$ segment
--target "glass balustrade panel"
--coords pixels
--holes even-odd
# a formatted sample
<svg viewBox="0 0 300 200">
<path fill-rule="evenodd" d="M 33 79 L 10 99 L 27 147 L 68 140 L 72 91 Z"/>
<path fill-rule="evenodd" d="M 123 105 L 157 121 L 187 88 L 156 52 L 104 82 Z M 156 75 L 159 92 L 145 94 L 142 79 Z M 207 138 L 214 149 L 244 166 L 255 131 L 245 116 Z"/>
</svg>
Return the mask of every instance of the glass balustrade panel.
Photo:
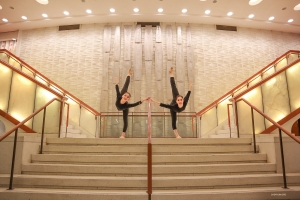
<svg viewBox="0 0 300 200">
<path fill-rule="evenodd" d="M 60 112 L 61 102 L 57 101 L 55 101 L 49 105 L 46 109 L 45 124 L 44 133 L 51 134 L 53 134 L 58 137 L 59 127 Z M 59 98 L 44 88 L 38 85 L 36 88 L 35 102 L 34 100 L 35 107 L 34 111 L 38 110 L 39 109 L 54 98 Z M 33 124 L 33 130 L 39 133 L 41 133 L 42 132 L 43 120 L 44 111 L 42 111 L 34 117 Z"/>
<path fill-rule="evenodd" d="M 30 80 L 15 72 L 13 72 L 11 90 L 9 102 L 8 113 L 16 119 L 20 121 L 24 120 L 26 118 L 33 113 L 34 107 L 35 98 L 36 84 Z M 32 128 L 32 120 L 27 121 L 25 125 L 31 128 Z"/>
<path fill-rule="evenodd" d="M 238 112 L 238 116 L 239 128 L 240 134 L 252 134 L 253 133 L 252 128 L 252 122 L 251 107 L 249 107 L 246 103 L 242 102 L 238 102 L 237 104 Z M 263 111 L 261 88 L 262 87 L 258 86 L 241 97 L 248 101 L 257 108 L 262 111 Z M 260 133 L 265 129 L 264 118 L 259 114 L 255 112 L 252 114 L 254 115 L 255 131 L 256 134 Z M 243 137 L 242 135 L 240 136 Z"/>
<path fill-rule="evenodd" d="M 285 58 L 281 60 L 282 61 L 277 62 L 275 66 L 275 70 L 277 71 L 286 66 L 287 66 L 287 59 Z"/>
<path fill-rule="evenodd" d="M 95 115 L 83 107 L 81 107 L 80 124 L 80 128 L 78 127 L 80 130 L 82 134 L 86 134 L 88 138 L 89 137 L 96 137 L 97 123 L 97 119 Z"/>
<path fill-rule="evenodd" d="M 13 73 L 11 69 L 2 64 L 0 64 L 0 100 L 0 109 L 4 111 L 5 112 L 7 112 L 9 99 L 10 91 L 11 82 L 12 74 Z"/>
<path fill-rule="evenodd" d="M 231 105 L 229 107 L 226 105 L 230 104 L 232 104 L 229 100 L 231 97 L 228 98 L 219 103 L 217 107 L 218 121 L 218 125 L 223 124 L 229 124 L 227 123 L 228 121 L 228 109 L 229 109 L 229 112 L 230 116 L 233 116 L 232 107 Z"/>
<path fill-rule="evenodd" d="M 283 71 L 283 72 L 272 78 L 266 82 L 261 85 L 262 90 L 264 113 L 270 117 L 276 122 L 280 120 L 288 114 L 290 113 L 289 94 L 288 95 L 286 76 L 285 71 Z M 272 125 L 271 123 L 265 120 L 266 128 L 267 128 Z"/>
<path fill-rule="evenodd" d="M 0 52 L 0 60 L 2 60 L 7 63 L 8 63 L 8 58 L 6 53 L 4 53 Z"/>
<path fill-rule="evenodd" d="M 200 133 L 200 137 L 208 137 L 209 132 L 216 128 L 218 124 L 217 119 L 216 107 L 215 107 L 211 109 L 204 114 L 202 116 L 200 122 L 200 128 L 201 132 Z"/>
<path fill-rule="evenodd" d="M 17 69 L 21 70 L 22 69 L 20 63 L 12 57 L 10 57 L 9 60 L 9 64 Z"/>
<path fill-rule="evenodd" d="M 288 84 L 288 91 L 291 108 L 291 111 L 293 111 L 299 108 L 300 106 L 300 94 L 299 90 L 300 82 L 300 62 L 297 63 L 288 69 L 286 71 L 287 80 Z"/>
<path fill-rule="evenodd" d="M 294 54 L 290 54 L 288 57 L 287 62 L 289 64 L 296 60 L 300 58 L 300 54 L 298 53 L 292 53 Z"/>
</svg>

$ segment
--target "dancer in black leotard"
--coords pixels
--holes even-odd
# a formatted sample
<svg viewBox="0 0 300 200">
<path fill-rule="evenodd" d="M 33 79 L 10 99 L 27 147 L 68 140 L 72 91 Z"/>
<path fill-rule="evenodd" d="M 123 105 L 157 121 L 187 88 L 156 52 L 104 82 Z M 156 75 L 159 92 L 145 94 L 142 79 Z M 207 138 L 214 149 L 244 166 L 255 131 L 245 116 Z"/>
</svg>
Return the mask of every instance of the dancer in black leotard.
<svg viewBox="0 0 300 200">
<path fill-rule="evenodd" d="M 128 126 L 128 118 L 129 108 L 132 107 L 139 105 L 145 101 L 150 99 L 150 97 L 147 98 L 132 104 L 129 104 L 128 101 L 130 100 L 131 94 L 128 92 L 127 92 L 130 81 L 130 76 L 132 75 L 132 71 L 133 70 L 129 69 L 127 78 L 126 79 L 125 83 L 120 93 L 118 83 L 118 78 L 116 77 L 114 77 L 114 81 L 116 85 L 115 87 L 116 89 L 116 102 L 115 104 L 118 110 L 121 111 L 122 109 L 123 113 L 123 120 L 124 124 L 123 127 L 123 131 L 120 137 L 121 138 L 125 138 L 126 131 Z"/>
<path fill-rule="evenodd" d="M 176 125 L 177 117 L 177 113 L 180 112 L 184 111 L 188 102 L 192 87 L 192 82 L 190 82 L 189 89 L 189 90 L 185 97 L 183 99 L 183 96 L 179 95 L 179 93 L 176 86 L 174 76 L 174 71 L 173 66 L 169 72 L 170 74 L 170 82 L 172 90 L 173 98 L 172 102 L 169 104 L 164 104 L 157 101 L 151 98 L 151 101 L 158 104 L 162 107 L 170 109 L 170 111 L 172 122 L 172 127 L 176 138 L 181 138 L 179 134 L 178 133 Z"/>
</svg>

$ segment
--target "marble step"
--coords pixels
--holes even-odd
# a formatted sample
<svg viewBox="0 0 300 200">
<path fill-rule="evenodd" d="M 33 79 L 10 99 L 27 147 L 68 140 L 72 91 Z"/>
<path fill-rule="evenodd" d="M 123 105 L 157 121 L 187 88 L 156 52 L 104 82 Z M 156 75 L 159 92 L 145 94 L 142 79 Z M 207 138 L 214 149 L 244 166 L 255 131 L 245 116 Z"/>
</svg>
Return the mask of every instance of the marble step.
<svg viewBox="0 0 300 200">
<path fill-rule="evenodd" d="M 38 174 L 61 175 L 73 175 L 96 176 L 147 176 L 147 164 L 141 165 L 86 165 L 64 164 L 38 164 L 22 164 L 22 174 Z M 232 174 L 236 174 L 269 173 L 276 173 L 276 164 L 266 163 L 243 163 L 241 164 L 210 164 L 202 165 L 198 164 L 188 165 L 153 165 L 152 170 L 153 176 L 184 176 L 188 175 L 192 176 L 201 175 Z"/>
<path fill-rule="evenodd" d="M 73 189 L 96 190 L 142 190 L 146 191 L 147 187 L 147 176 L 139 177 L 114 177 L 92 176 L 74 176 L 52 175 L 14 175 L 13 186 L 15 188 L 56 188 Z M 191 176 L 169 177 L 153 177 L 152 183 L 154 192 L 156 190 L 183 190 L 215 188 L 228 188 L 242 187 L 246 188 L 257 187 L 283 186 L 283 181 L 282 174 L 248 174 L 246 175 L 241 174 L 237 175 L 226 175 L 204 176 Z M 287 181 L 290 186 L 296 185 L 300 185 L 300 173 L 287 174 Z M 0 187 L 6 187 L 9 182 L 9 175 L 0 174 Z"/>
<path fill-rule="evenodd" d="M 79 164 L 98 164 L 96 165 L 105 164 L 116 164 L 120 163 L 128 165 L 133 164 L 147 164 L 147 155 L 134 155 L 136 156 L 128 155 L 83 155 L 61 154 L 33 154 L 31 157 L 31 162 L 36 163 L 49 163 L 72 164 L 70 163 Z M 204 155 L 206 154 L 198 155 L 153 155 L 152 160 L 153 164 L 176 164 L 205 163 L 227 163 L 260 162 L 266 162 L 267 157 L 266 154 L 262 154 L 244 153 L 238 154 L 218 154 Z"/>
<path fill-rule="evenodd" d="M 47 144 L 52 145 L 110 145 L 108 144 L 115 145 L 119 144 L 126 145 L 147 145 L 149 139 L 145 138 L 127 138 L 123 139 L 115 138 L 89 138 L 85 139 L 67 138 L 47 138 Z M 180 139 L 172 138 L 152 138 L 152 144 L 155 145 L 235 145 L 242 144 L 249 145 L 253 142 L 251 138 L 226 138 L 217 140 L 210 138 L 184 138 Z"/>
<path fill-rule="evenodd" d="M 219 189 L 207 189 L 185 190 L 176 190 L 176 193 L 172 190 L 153 190 L 151 197 L 152 200 L 196 200 L 203 199 L 216 200 L 227 199 L 260 200 L 264 200 L 274 198 L 283 198 L 287 197 L 292 200 L 299 200 L 300 186 L 289 186 L 289 189 L 286 189 L 279 187 L 263 187 L 241 188 Z M 75 190 L 69 189 L 56 189 L 34 188 L 14 188 L 14 190 L 8 190 L 5 188 L 0 188 L 0 200 L 11 200 L 15 199 L 22 200 L 41 200 L 39 199 L 48 200 L 81 200 L 85 199 L 92 200 L 148 200 L 148 194 L 144 191 L 109 190 L 85 190 L 79 189 Z"/>
<path fill-rule="evenodd" d="M 82 153 L 91 154 L 103 154 L 107 153 L 112 154 L 142 154 L 146 155 L 147 151 L 147 145 L 140 146 L 124 145 L 112 145 L 90 146 L 79 146 L 81 145 L 76 146 L 72 145 L 68 146 L 56 145 L 45 145 L 43 149 L 43 153 L 53 153 L 57 154 L 64 153 L 69 153 L 73 154 L 77 153 L 84 154 Z M 253 145 L 216 145 L 210 146 L 204 145 L 202 146 L 198 145 L 192 146 L 194 145 L 187 145 L 183 147 L 178 146 L 174 145 L 156 145 L 151 148 L 153 153 L 154 154 L 190 154 L 213 153 L 248 153 L 253 152 Z M 258 145 L 257 150 L 258 152 Z"/>
</svg>

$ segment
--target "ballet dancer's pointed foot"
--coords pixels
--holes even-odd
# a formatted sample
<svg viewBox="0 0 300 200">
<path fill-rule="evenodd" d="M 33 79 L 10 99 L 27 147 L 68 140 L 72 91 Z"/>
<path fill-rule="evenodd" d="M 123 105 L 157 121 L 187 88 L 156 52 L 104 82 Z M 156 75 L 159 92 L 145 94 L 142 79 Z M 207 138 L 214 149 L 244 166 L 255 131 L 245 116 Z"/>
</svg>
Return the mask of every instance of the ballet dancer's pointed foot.
<svg viewBox="0 0 300 200">
<path fill-rule="evenodd" d="M 172 66 L 169 71 L 170 75 L 173 75 L 174 71 L 174 68 Z"/>
<path fill-rule="evenodd" d="M 129 68 L 128 73 L 129 76 L 131 76 L 133 72 L 131 68 Z"/>
<path fill-rule="evenodd" d="M 121 138 L 125 138 L 125 133 L 123 132 L 120 137 Z"/>
<path fill-rule="evenodd" d="M 182 137 L 179 135 L 176 136 L 177 139 Z"/>
</svg>

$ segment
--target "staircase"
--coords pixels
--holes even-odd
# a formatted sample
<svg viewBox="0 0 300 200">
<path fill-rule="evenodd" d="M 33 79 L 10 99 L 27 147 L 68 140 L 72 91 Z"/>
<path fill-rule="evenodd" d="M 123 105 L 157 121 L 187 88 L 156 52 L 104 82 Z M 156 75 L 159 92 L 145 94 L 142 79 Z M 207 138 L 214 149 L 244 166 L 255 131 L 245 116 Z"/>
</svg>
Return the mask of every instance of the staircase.
<svg viewBox="0 0 300 200">
<path fill-rule="evenodd" d="M 83 199 L 148 199 L 147 188 L 147 139 L 127 139 L 53 138 L 47 138 L 47 143 L 44 147 L 43 154 L 32 155 L 31 163 L 22 165 L 22 174 L 14 176 L 13 186 L 17 189 L 0 191 L 0 199 Z M 252 142 L 250 138 L 224 138 L 214 139 L 210 138 L 196 139 L 177 139 L 152 139 L 153 159 L 153 190 L 152 199 L 156 200 L 193 199 L 249 199 L 266 199 L 273 192 L 283 192 L 291 197 L 300 195 L 300 174 L 287 174 L 287 185 L 292 189 L 282 189 L 283 183 L 282 174 L 276 174 L 276 163 L 267 163 L 267 155 L 259 153 L 254 154 Z M 0 175 L 0 187 L 6 188 L 9 181 L 9 175 Z"/>
</svg>

